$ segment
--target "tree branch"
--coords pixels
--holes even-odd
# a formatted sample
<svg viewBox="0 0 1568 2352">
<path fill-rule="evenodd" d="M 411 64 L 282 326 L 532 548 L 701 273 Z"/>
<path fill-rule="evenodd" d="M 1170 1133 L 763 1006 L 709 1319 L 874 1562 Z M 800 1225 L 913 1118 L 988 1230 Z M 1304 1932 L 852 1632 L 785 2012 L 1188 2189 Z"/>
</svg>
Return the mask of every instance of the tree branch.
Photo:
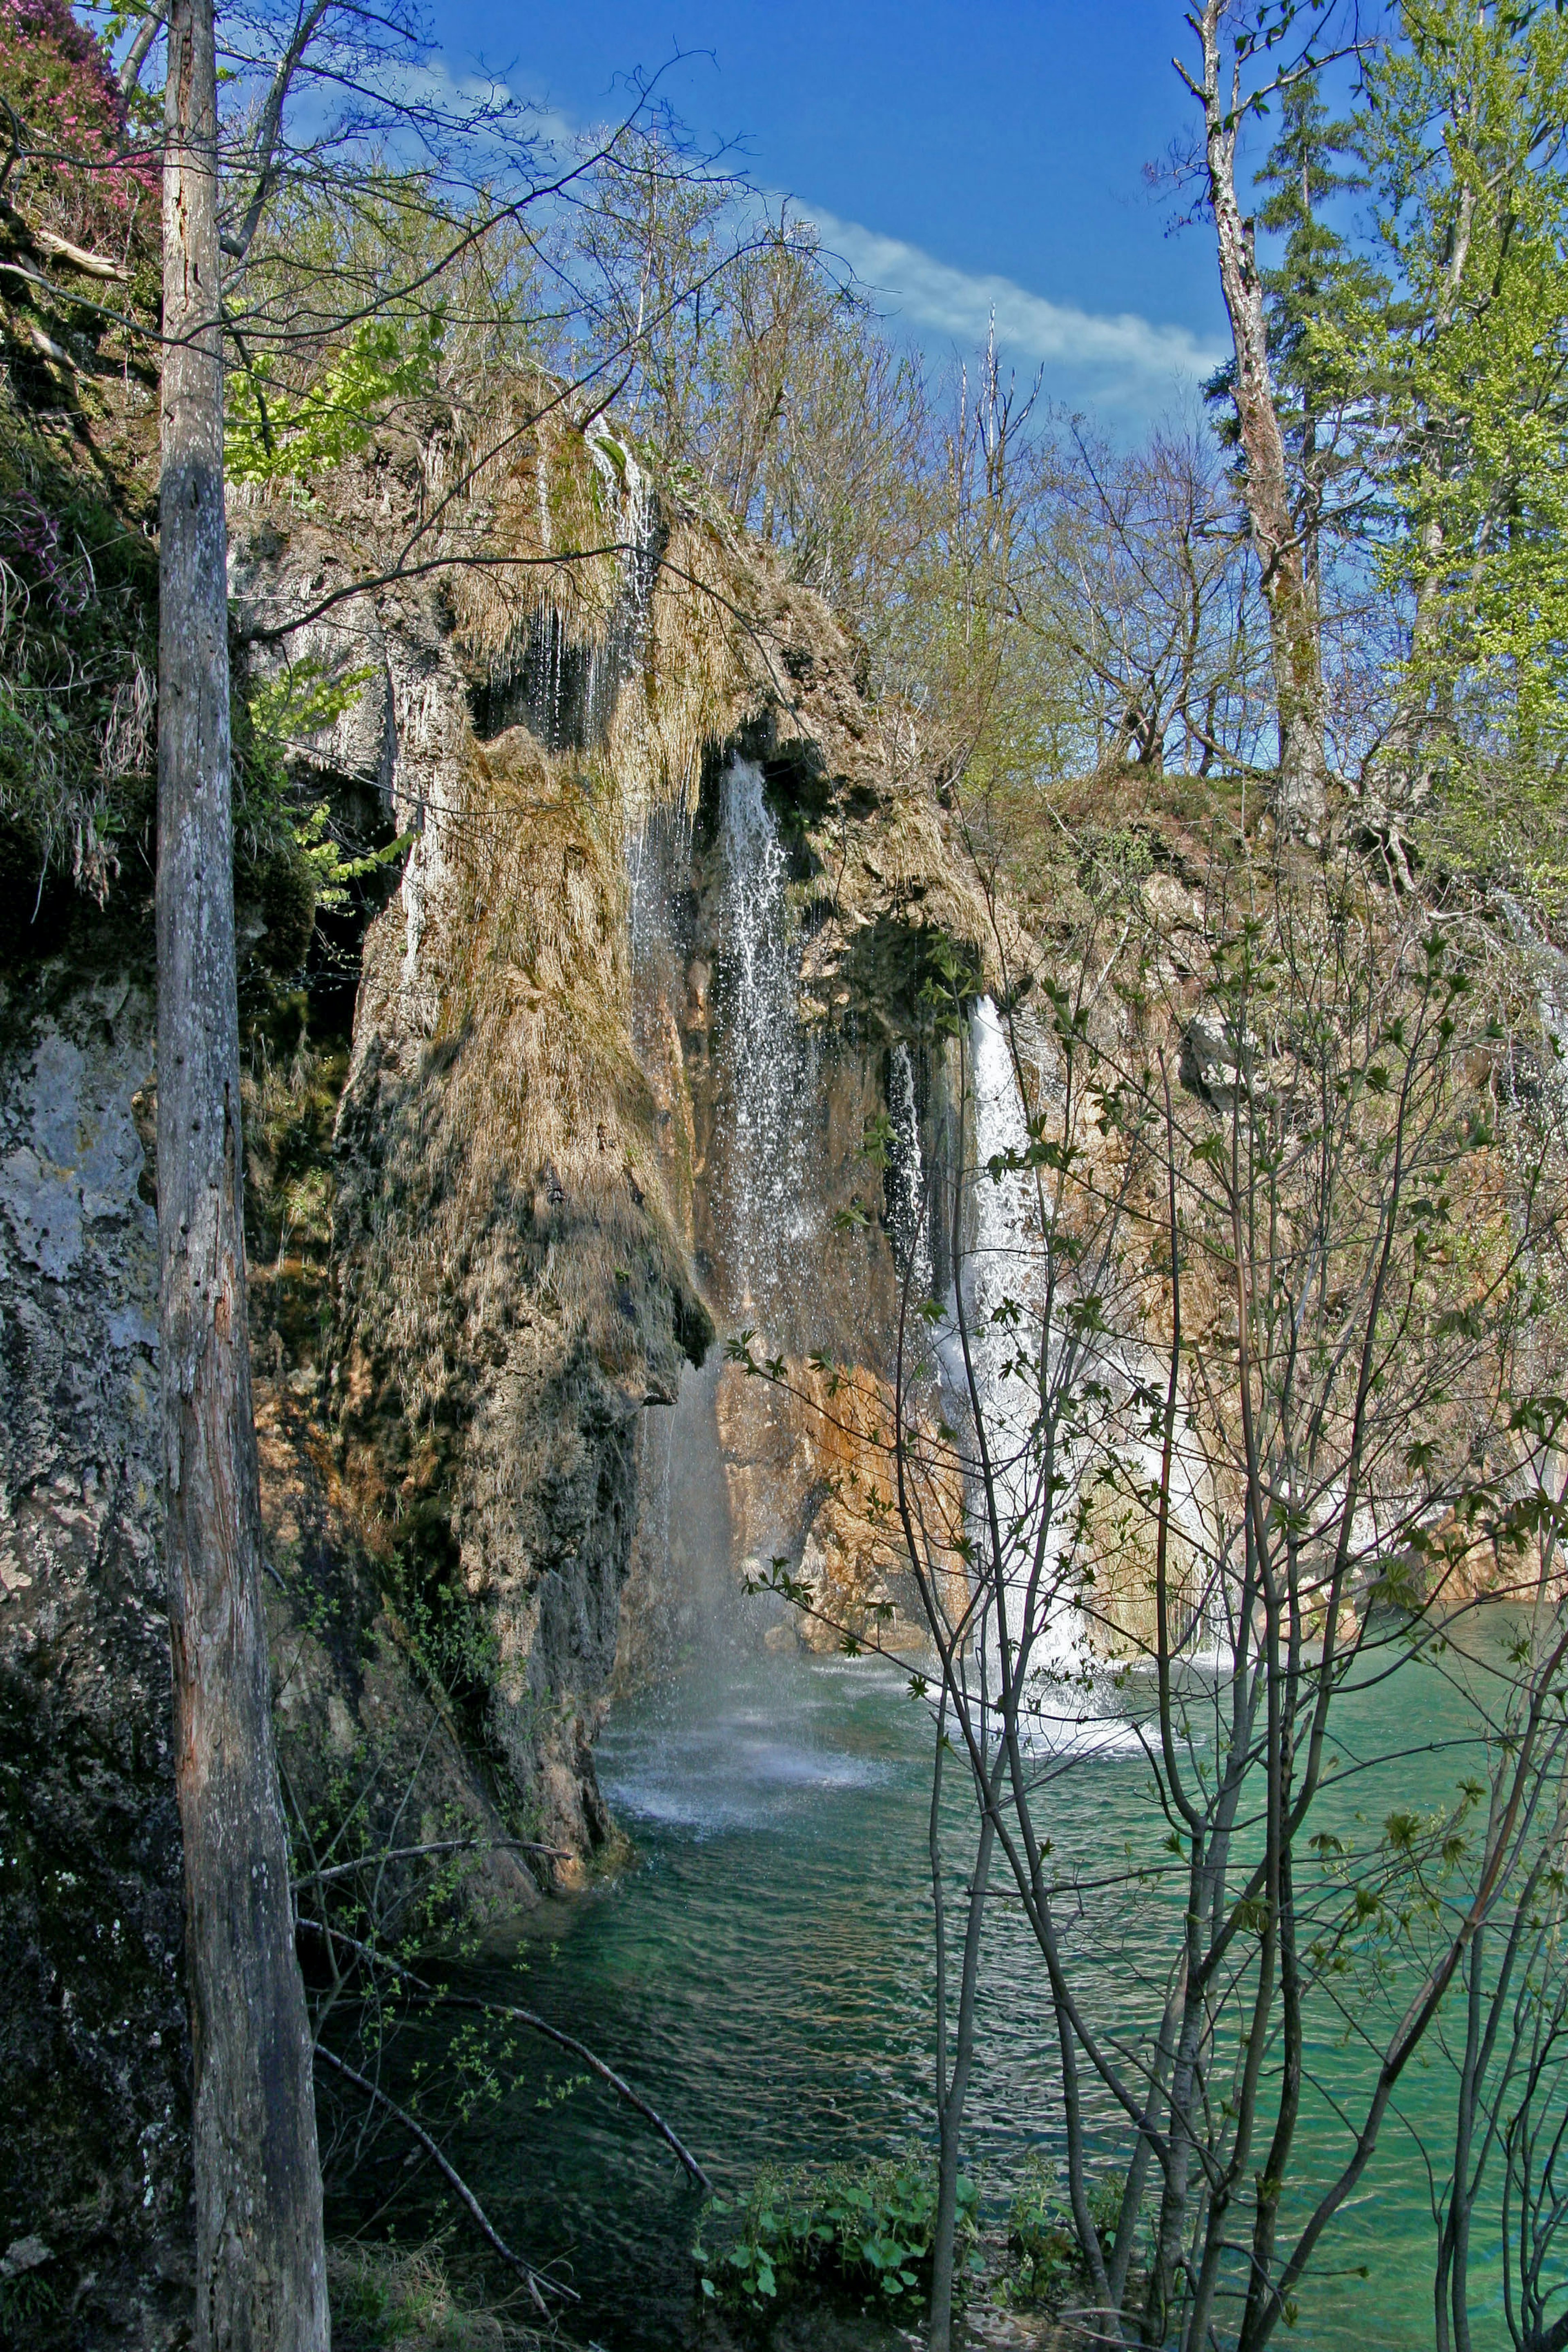
<svg viewBox="0 0 1568 2352">
<path fill-rule="evenodd" d="M 314 2057 L 344 2077 L 373 2101 L 384 2107 L 434 2160 L 494 2250 L 523 2277 L 537 2308 L 546 2316 L 551 2316 L 543 2291 L 574 2302 L 581 2300 L 574 2289 L 542 2273 L 511 2250 L 500 2236 L 479 2202 L 430 2134 L 404 2108 L 384 2091 L 320 2042 L 314 2048 Z"/>
</svg>

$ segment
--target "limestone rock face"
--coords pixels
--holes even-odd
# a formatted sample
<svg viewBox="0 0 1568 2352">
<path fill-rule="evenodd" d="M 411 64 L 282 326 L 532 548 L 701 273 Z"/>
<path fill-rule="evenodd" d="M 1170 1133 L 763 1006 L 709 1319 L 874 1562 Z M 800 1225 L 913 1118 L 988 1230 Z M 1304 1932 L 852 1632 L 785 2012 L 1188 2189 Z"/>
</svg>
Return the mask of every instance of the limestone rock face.
<svg viewBox="0 0 1568 2352">
<path fill-rule="evenodd" d="M 173 2341 L 186 2284 L 185 2031 L 182 1974 L 183 1878 L 171 1763 L 168 1641 L 157 1542 L 156 1230 L 139 1121 L 153 1055 L 152 992 L 121 971 L 53 967 L 4 982 L 0 1003 L 0 1344 L 5 1368 L 0 1440 L 0 2067 L 6 2105 L 0 2142 L 0 2255 L 28 2239 L 58 2343 L 154 2347 Z"/>
<path fill-rule="evenodd" d="M 742 1571 L 764 1577 L 773 1559 L 781 1556 L 815 1594 L 816 1614 L 795 1621 L 795 1635 L 808 1648 L 831 1653 L 847 1638 L 875 1638 L 902 1654 L 927 1650 L 930 1639 L 896 1507 L 889 1441 L 894 1423 L 894 1394 L 888 1379 L 862 1365 L 837 1377 L 805 1368 L 788 1391 L 731 1364 L 720 1379 L 716 1402 L 718 1434 L 731 1509 L 731 1543 Z M 919 1470 L 921 1523 L 955 1537 L 963 1530 L 964 1495 L 957 1474 Z M 956 1617 L 963 1604 L 956 1588 L 944 1596 Z"/>
<path fill-rule="evenodd" d="M 696 807 L 683 824 L 648 825 L 640 846 L 633 918 L 633 1034 L 658 1106 L 656 1134 L 666 1183 L 706 1297 L 727 1340 L 748 1331 L 756 1361 L 788 1360 L 788 1382 L 759 1380 L 727 1363 L 689 1397 L 684 1385 L 671 1427 L 646 1444 L 638 1524 L 670 1529 L 638 1544 L 620 1653 L 623 1678 L 651 1673 L 692 1646 L 682 1622 L 724 1561 L 732 1591 L 781 1559 L 816 1587 L 823 1616 L 850 1630 L 877 1626 L 905 1647 L 925 1645 L 917 1597 L 898 1567 L 901 1540 L 876 1506 L 890 1486 L 884 1430 L 906 1276 L 913 1311 L 947 1283 L 944 1181 L 956 1148 L 960 1090 L 953 1043 L 932 1020 L 931 983 L 944 958 L 974 987 L 990 968 L 996 935 L 963 856 L 945 835 L 934 794 L 854 696 L 847 651 L 829 616 L 797 596 L 789 607 L 791 702 L 765 698 L 708 756 Z M 837 1633 L 804 1617 L 789 1621 L 808 1643 L 831 1647 Z M 831 1401 L 812 1360 L 830 1360 L 841 1377 Z"/>
<path fill-rule="evenodd" d="M 679 1360 L 701 1355 L 710 1328 L 672 1223 L 651 1137 L 655 1106 L 631 1045 L 622 762 L 605 764 L 602 735 L 617 714 L 622 670 L 553 617 L 542 635 L 531 602 L 476 613 L 406 586 L 337 605 L 317 658 L 364 685 L 359 715 L 342 712 L 299 752 L 312 774 L 363 791 L 384 739 L 381 783 L 396 832 L 412 838 L 399 888 L 367 936 L 333 1170 L 334 1308 L 328 1409 L 341 1451 L 344 1496 L 412 1646 L 434 1671 L 501 1802 L 526 1832 L 578 1856 L 604 1845 L 611 1828 L 593 1775 L 592 1743 L 613 1663 L 636 1512 L 638 1420 L 648 1402 L 674 1397 Z M 235 573 L 251 612 L 303 612 L 364 552 L 381 520 L 365 478 L 349 468 L 309 529 L 264 512 L 239 531 Z M 610 579 L 605 611 L 623 635 L 632 626 Z"/>
<path fill-rule="evenodd" d="M 594 1775 L 592 1742 L 617 1664 L 631 1676 L 699 1635 L 703 1580 L 773 1544 L 820 1570 L 847 1611 L 907 1606 L 870 1491 L 876 1445 L 870 1421 L 829 1437 L 717 1361 L 715 1320 L 860 1366 L 874 1416 L 910 1203 L 861 1150 L 900 1083 L 929 1157 L 950 1084 L 921 998 L 939 941 L 976 977 L 987 969 L 986 922 L 909 744 L 885 737 L 856 685 L 853 653 L 826 609 L 721 518 L 658 507 L 633 456 L 603 428 L 522 450 L 516 479 L 464 506 L 451 554 L 500 539 L 535 567 L 534 530 L 633 551 L 561 575 L 461 571 L 345 594 L 309 619 L 291 652 L 334 689 L 324 717 L 287 729 L 296 776 L 362 835 L 405 843 L 397 884 L 363 936 L 353 1030 L 310 1173 L 319 1264 L 268 1198 L 266 1120 L 247 1105 L 253 1348 L 279 1753 L 304 1839 L 366 1783 L 363 1834 L 485 1843 L 464 1899 L 479 1922 L 541 1899 L 508 1841 L 543 1839 L 574 1873 L 613 1833 Z M 54 2313 L 40 2343 L 173 2348 L 187 2318 L 182 1873 L 168 1743 L 168 1647 L 160 1571 L 151 938 L 114 912 L 77 921 L 61 958 L 0 981 L 0 2058 L 9 2102 L 0 2164 L 0 2279 L 35 2271 Z M 734 875 L 722 843 L 724 778 L 748 761 L 790 926 L 790 1081 L 808 1152 L 764 1282 L 730 1213 L 747 1174 L 734 1047 Z M 304 614 L 387 559 L 442 490 L 440 431 L 347 464 L 301 511 L 282 493 L 245 494 L 231 513 L 232 590 L 242 623 Z M 662 825 L 671 845 L 668 898 L 650 931 L 638 858 Z M 238 685 L 248 695 L 293 691 L 264 642 Z"/>
</svg>

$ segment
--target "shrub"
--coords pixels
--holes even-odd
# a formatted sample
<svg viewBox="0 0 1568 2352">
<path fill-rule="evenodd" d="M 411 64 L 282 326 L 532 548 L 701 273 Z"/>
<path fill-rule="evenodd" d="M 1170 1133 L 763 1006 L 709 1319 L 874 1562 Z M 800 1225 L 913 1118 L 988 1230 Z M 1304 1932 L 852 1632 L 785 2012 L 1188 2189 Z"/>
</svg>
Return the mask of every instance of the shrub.
<svg viewBox="0 0 1568 2352">
<path fill-rule="evenodd" d="M 1031 2158 L 1008 2217 L 1008 2247 L 1016 2266 L 1010 2286 L 1013 2299 L 1058 2307 L 1086 2273 L 1071 2218 L 1061 2193 L 1056 2168 L 1038 2157 Z M 1109 2257 L 1118 2226 L 1122 2191 L 1119 2181 L 1108 2178 L 1091 2185 L 1089 2194 L 1089 2210 L 1103 2253 Z"/>
<path fill-rule="evenodd" d="M 30 207 L 39 205 L 72 236 L 124 253 L 140 215 L 150 223 L 156 216 L 159 179 L 154 154 L 129 142 L 126 109 L 106 47 L 75 18 L 68 0 L 0 0 L 0 50 L 6 56 L 8 94 L 22 117 L 26 160 L 22 173 Z M 16 200 L 16 178 L 8 193 Z"/>
<path fill-rule="evenodd" d="M 512 2352 L 538 2344 L 533 2331 L 453 2288 L 439 2245 L 404 2250 L 392 2246 L 353 2245 L 329 2249 L 328 2271 L 334 2352 Z"/>
<path fill-rule="evenodd" d="M 738 2201 L 716 2196 L 705 2209 L 693 2256 L 704 2302 L 729 2312 L 766 2315 L 808 2290 L 900 2312 L 914 2309 L 929 2290 L 937 2199 L 936 2168 L 925 2160 L 906 2158 L 808 2173 L 763 2172 Z M 975 2268 L 977 2191 L 971 2181 L 959 2182 L 959 2259 Z"/>
</svg>

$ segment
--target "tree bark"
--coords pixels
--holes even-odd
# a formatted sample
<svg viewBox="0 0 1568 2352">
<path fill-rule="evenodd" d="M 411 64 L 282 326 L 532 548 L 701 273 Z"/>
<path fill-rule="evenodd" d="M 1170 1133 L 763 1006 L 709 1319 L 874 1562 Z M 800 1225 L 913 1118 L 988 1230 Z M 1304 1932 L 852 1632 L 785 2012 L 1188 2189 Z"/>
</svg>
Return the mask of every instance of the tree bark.
<svg viewBox="0 0 1568 2352">
<path fill-rule="evenodd" d="M 232 837 L 215 43 L 212 0 L 174 0 L 169 21 L 164 168 L 157 914 L 160 1331 L 165 1458 L 165 1548 L 173 1653 L 176 1776 L 185 1861 L 196 2229 L 196 2352 L 325 2352 L 330 2341 L 310 2035 L 294 1940 L 287 1843 L 272 1744 L 269 1664 L 261 1600 L 258 1478 L 250 1394 L 243 1238 Z"/>
<path fill-rule="evenodd" d="M 142 68 L 168 12 L 168 0 L 153 0 L 119 70 L 118 86 L 122 97 L 128 97 L 138 84 Z"/>
<path fill-rule="evenodd" d="M 970 1906 L 963 1952 L 959 2010 L 951 2081 L 939 2088 L 938 2209 L 934 2226 L 932 2282 L 928 2344 L 930 2352 L 950 2352 L 955 2277 L 957 2198 L 962 2132 L 975 2037 L 978 1979 L 985 1907 L 994 1839 L 994 1789 L 978 1791 L 984 1810 L 970 1893 Z"/>
<path fill-rule="evenodd" d="M 1220 275 L 1235 349 L 1234 394 L 1245 465 L 1244 489 L 1268 617 L 1279 744 L 1276 814 L 1281 827 L 1296 835 L 1315 835 L 1325 813 L 1324 699 L 1317 603 L 1290 505 L 1285 451 L 1268 362 L 1263 285 L 1258 269 L 1251 224 L 1243 218 L 1236 194 L 1235 160 L 1239 112 L 1239 89 L 1225 91 L 1220 29 L 1225 0 L 1206 0 L 1195 25 L 1203 45 L 1203 83 L 1184 77 L 1205 110 L 1206 177 L 1215 221 Z"/>
</svg>

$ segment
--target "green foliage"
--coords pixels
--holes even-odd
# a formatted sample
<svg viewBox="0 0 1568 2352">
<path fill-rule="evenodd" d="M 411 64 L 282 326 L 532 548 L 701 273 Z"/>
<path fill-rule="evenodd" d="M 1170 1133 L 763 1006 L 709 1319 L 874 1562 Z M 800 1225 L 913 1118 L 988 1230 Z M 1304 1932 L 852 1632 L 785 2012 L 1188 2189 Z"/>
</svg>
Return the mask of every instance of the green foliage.
<svg viewBox="0 0 1568 2352">
<path fill-rule="evenodd" d="M 763 2172 L 738 2201 L 716 2196 L 706 2208 L 693 2255 L 703 2300 L 727 2312 L 763 2316 L 807 2292 L 824 2293 L 868 2306 L 913 2314 L 929 2286 L 937 2201 L 936 2170 L 926 2160 L 904 2158 L 813 2172 Z M 972 2180 L 959 2180 L 957 2255 L 976 2269 L 978 2191 Z"/>
<path fill-rule="evenodd" d="M 1398 35 L 1369 58 L 1363 138 L 1379 247 L 1390 265 L 1391 299 L 1324 325 L 1359 366 L 1367 429 L 1363 490 L 1383 585 L 1414 615 L 1407 653 L 1393 686 L 1407 711 L 1394 743 L 1434 790 L 1431 853 L 1562 904 L 1568 858 L 1562 828 L 1560 772 L 1568 740 L 1563 719 L 1568 675 L 1568 157 L 1562 129 L 1568 102 L 1568 22 L 1555 10 L 1477 7 L 1463 0 L 1402 0 Z"/>
<path fill-rule="evenodd" d="M 1099 836 L 1086 835 L 1086 852 L 1080 875 L 1081 885 L 1092 904 L 1117 904 L 1137 900 L 1141 884 L 1153 872 L 1153 853 L 1148 829 L 1123 824 Z"/>
<path fill-rule="evenodd" d="M 344 843 L 333 833 L 331 803 L 301 789 L 289 776 L 289 755 L 327 730 L 355 702 L 371 673 L 363 668 L 331 673 L 316 659 L 307 656 L 255 687 L 235 709 L 235 835 L 241 879 L 261 901 L 268 920 L 268 961 L 280 972 L 302 964 L 318 908 L 337 908 L 348 902 L 351 884 L 390 866 L 405 854 L 413 837 L 405 835 L 371 851 Z"/>
<path fill-rule="evenodd" d="M 279 374 L 264 362 L 235 368 L 227 381 L 226 409 L 226 473 L 236 484 L 308 477 L 363 450 L 375 426 L 394 403 L 424 397 L 432 390 L 443 338 L 443 320 L 439 310 L 410 322 L 386 318 L 367 320 L 357 327 L 346 346 L 302 393 L 292 394 Z"/>
<path fill-rule="evenodd" d="M 1286 443 L 1294 462 L 1309 571 L 1316 576 L 1321 567 L 1319 532 L 1343 521 L 1331 511 L 1337 488 L 1354 505 L 1356 444 L 1345 420 L 1364 396 L 1364 377 L 1358 362 L 1367 321 L 1386 299 L 1389 283 L 1366 256 L 1355 253 L 1347 237 L 1322 217 L 1323 204 L 1367 188 L 1364 172 L 1342 164 L 1358 157 L 1362 126 L 1354 120 L 1331 120 L 1321 101 L 1316 75 L 1289 83 L 1282 96 L 1282 127 L 1258 179 L 1270 193 L 1258 213 L 1259 227 L 1286 239 L 1279 265 L 1265 270 L 1270 354 Z"/>
<path fill-rule="evenodd" d="M 410 2072 L 414 2108 L 421 2109 L 421 2091 L 439 2090 L 444 2121 L 451 2119 L 467 2126 L 480 2110 L 499 2105 L 516 2082 L 517 2037 L 505 2024 L 486 2015 L 467 2015 L 459 2020 L 438 2061 L 416 2060 Z M 568 2097 L 584 2077 L 570 2077 L 559 2098 Z"/>
<path fill-rule="evenodd" d="M 449 1530 L 438 1504 L 426 1512 L 415 1511 L 401 1526 L 396 1577 L 398 1610 L 413 1649 L 430 1682 L 450 1699 L 482 1698 L 493 1684 L 500 1664 L 498 1637 L 489 1616 L 470 1600 L 451 1565 L 443 1559 L 431 1573 L 431 1543 L 438 1551 L 450 1547 Z"/>
<path fill-rule="evenodd" d="M 0 821 L 12 832 L 35 882 L 64 871 L 102 904 L 118 870 L 121 843 L 150 816 L 153 755 L 155 559 L 145 541 L 128 528 L 112 497 L 37 433 L 6 393 L 0 389 Z"/>
<path fill-rule="evenodd" d="M 1086 2274 L 1076 2232 L 1055 2166 L 1037 2155 L 1029 2159 L 1008 2216 L 1008 2247 L 1016 2268 L 1009 2284 L 1009 2299 L 1058 2307 Z M 1107 2179 L 1093 2183 L 1089 2191 L 1089 2212 L 1103 2253 L 1109 2255 L 1120 2220 L 1122 2189 L 1118 2180 Z"/>
<path fill-rule="evenodd" d="M 37 2270 L 30 2270 L 15 2278 L 0 2282 L 0 2347 L 10 2341 L 12 2330 L 28 2330 L 46 2325 L 58 2311 L 58 2298 L 55 2285 Z"/>
</svg>

